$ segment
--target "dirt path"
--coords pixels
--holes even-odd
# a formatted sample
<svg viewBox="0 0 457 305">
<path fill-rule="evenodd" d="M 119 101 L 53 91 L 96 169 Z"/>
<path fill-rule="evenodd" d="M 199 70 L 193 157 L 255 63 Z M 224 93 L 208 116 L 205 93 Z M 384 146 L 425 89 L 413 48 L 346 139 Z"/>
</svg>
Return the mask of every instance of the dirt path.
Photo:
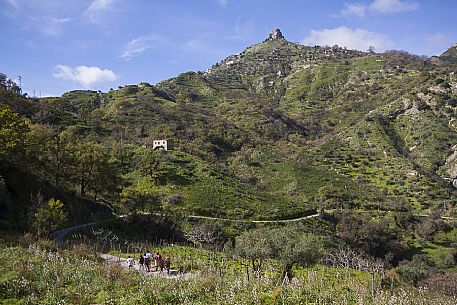
<svg viewBox="0 0 457 305">
<path fill-rule="evenodd" d="M 195 275 L 190 273 L 179 273 L 179 271 L 174 269 L 170 269 L 170 273 L 168 275 L 166 271 L 162 272 L 158 271 L 145 272 L 144 270 L 140 270 L 140 267 L 137 260 L 135 260 L 135 264 L 132 268 L 135 270 L 149 276 L 156 276 L 166 278 L 182 279 L 186 280 L 190 279 L 195 278 Z M 102 253 L 100 256 L 103 259 L 110 265 L 118 265 L 126 269 L 130 269 L 127 264 L 127 259 L 120 257 Z"/>
<path fill-rule="evenodd" d="M 318 213 L 310 215 L 292 219 L 278 220 L 241 220 L 224 218 L 212 217 L 203 216 L 191 215 L 187 216 L 187 218 L 197 219 L 218 220 L 234 222 L 255 223 L 280 223 L 297 222 L 306 219 L 315 218 L 313 217 L 317 217 L 320 215 Z"/>
<path fill-rule="evenodd" d="M 244 220 L 224 218 L 213 217 L 194 215 L 188 215 L 187 218 L 196 219 L 219 220 L 231 222 L 254 223 L 282 223 L 297 222 L 306 219 L 314 218 L 319 216 L 319 214 L 314 214 L 305 216 L 293 219 L 275 220 Z M 52 235 L 58 244 L 63 244 L 65 237 L 72 232 L 85 227 L 92 226 L 98 223 L 98 221 L 94 221 L 89 223 L 68 227 L 57 231 L 55 231 Z M 120 218 L 124 218 L 129 215 L 115 215 Z M 147 215 L 149 213 L 143 213 Z"/>
<path fill-rule="evenodd" d="M 68 227 L 57 231 L 55 231 L 52 235 L 58 244 L 63 244 L 65 236 L 72 232 L 82 228 L 95 225 L 98 222 L 94 221 L 89 223 Z"/>
</svg>

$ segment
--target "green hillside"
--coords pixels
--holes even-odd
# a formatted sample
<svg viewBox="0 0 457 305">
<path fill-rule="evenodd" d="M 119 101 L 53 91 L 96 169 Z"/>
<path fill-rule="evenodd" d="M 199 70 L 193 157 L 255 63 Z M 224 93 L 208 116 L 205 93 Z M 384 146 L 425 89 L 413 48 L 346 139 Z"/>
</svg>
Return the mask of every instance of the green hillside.
<svg viewBox="0 0 457 305">
<path fill-rule="evenodd" d="M 403 297 L 407 303 L 452 303 L 456 298 L 457 228 L 457 87 L 455 46 L 438 57 L 424 58 L 403 51 L 363 52 L 332 46 L 304 46 L 288 42 L 277 29 L 269 38 L 221 61 L 205 71 L 184 73 L 153 85 L 144 82 L 107 91 L 75 90 L 58 97 L 31 98 L 21 94 L 20 88 L 0 73 L 0 246 L 5 254 L 0 256 L 2 262 L 17 254 L 21 263 L 0 268 L 0 297 L 11 303 L 68 300 L 78 303 L 109 302 L 129 303 L 123 296 L 137 295 L 138 302 L 187 303 L 187 297 L 169 299 L 167 294 L 150 288 L 142 298 L 139 278 L 119 267 L 97 262 L 97 252 L 120 251 L 136 257 L 140 250 L 162 248 L 192 274 L 190 281 L 176 281 L 176 289 L 204 303 L 224 298 L 230 303 L 244 298 L 237 289 L 243 285 L 253 303 L 272 304 L 292 302 L 394 303 Z M 75 272 L 98 274 L 91 280 L 101 283 L 84 296 L 80 293 L 85 286 L 53 267 L 59 281 L 53 282 L 42 269 L 43 253 L 68 263 Z M 65 244 L 55 231 L 78 224 L 91 224 L 87 227 L 70 228 L 65 251 L 57 250 Z M 155 140 L 169 140 L 171 150 L 153 150 Z M 174 280 L 152 277 L 147 281 L 164 287 Z M 30 256 L 36 264 L 25 268 L 21 262 Z M 28 290 L 17 283 L 23 280 L 34 282 Z M 131 290 L 118 289 L 126 280 L 133 285 Z M 218 293 L 206 294 L 210 282 Z M 59 245 L 38 238 L 55 238 Z"/>
<path fill-rule="evenodd" d="M 318 206 L 320 188 L 328 188 L 349 206 L 387 208 L 385 203 L 395 200 L 410 203 L 419 214 L 437 210 L 444 214 L 455 214 L 455 191 L 450 182 L 455 174 L 454 148 L 456 137 L 454 124 L 457 95 L 453 64 L 445 64 L 438 66 L 405 52 L 390 52 L 375 54 L 349 50 L 338 47 L 311 47 L 294 44 L 280 37 L 251 46 L 239 54 L 230 56 L 204 72 L 188 72 L 154 86 L 146 83 L 125 86 L 105 93 L 90 91 L 73 91 L 56 98 L 28 99 L 12 96 L 8 90 L 3 90 L 1 102 L 28 119 L 33 132 L 47 138 L 41 143 L 27 143 L 38 146 L 57 137 L 69 147 L 78 141 L 101 143 L 114 170 L 111 174 L 115 185 L 94 190 L 89 183 L 85 197 L 103 202 L 115 209 L 131 210 L 130 201 L 121 196 L 132 193 L 153 196 L 157 206 L 168 205 L 170 196 L 180 197 L 178 208 L 188 213 L 239 218 L 282 218 L 300 214 Z M 186 168 L 190 173 L 185 182 L 170 178 L 160 183 L 142 174 L 139 165 L 150 149 L 142 146 L 160 138 L 173 139 L 176 151 L 158 154 L 165 175 Z M 29 171 L 52 185 L 52 173 L 30 161 Z M 76 179 L 61 179 L 62 188 L 70 190 L 76 186 Z M 50 158 L 51 147 L 37 147 L 45 156 L 37 156 L 42 159 Z M 452 58 L 452 48 L 441 57 Z"/>
</svg>

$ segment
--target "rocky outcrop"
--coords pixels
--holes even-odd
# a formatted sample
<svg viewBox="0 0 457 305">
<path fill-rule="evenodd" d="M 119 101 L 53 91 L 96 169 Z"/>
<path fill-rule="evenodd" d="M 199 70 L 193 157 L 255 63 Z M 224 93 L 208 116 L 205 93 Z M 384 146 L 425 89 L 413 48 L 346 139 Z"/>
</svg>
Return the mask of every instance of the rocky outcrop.
<svg viewBox="0 0 457 305">
<path fill-rule="evenodd" d="M 264 41 L 271 41 L 276 40 L 285 39 L 283 35 L 280 30 L 280 29 L 275 28 L 277 29 L 274 29 L 270 32 L 269 37 Z"/>
</svg>

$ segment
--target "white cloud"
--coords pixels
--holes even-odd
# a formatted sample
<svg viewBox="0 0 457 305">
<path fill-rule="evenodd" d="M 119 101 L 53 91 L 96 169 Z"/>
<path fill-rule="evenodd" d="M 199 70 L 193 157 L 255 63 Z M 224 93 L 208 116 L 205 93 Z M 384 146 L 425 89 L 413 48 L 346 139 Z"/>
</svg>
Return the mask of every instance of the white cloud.
<svg viewBox="0 0 457 305">
<path fill-rule="evenodd" d="M 104 16 L 107 10 L 111 9 L 116 0 L 94 0 L 88 8 L 84 11 L 83 15 L 88 18 L 91 22 L 96 23 L 100 23 Z"/>
<path fill-rule="evenodd" d="M 91 4 L 87 9 L 86 12 L 92 12 L 96 11 L 105 10 L 109 8 L 114 2 L 114 0 L 94 0 Z"/>
<path fill-rule="evenodd" d="M 398 0 L 375 0 L 370 4 L 369 9 L 374 13 L 382 14 L 389 13 L 397 13 L 401 12 L 417 10 L 419 6 L 418 7 L 418 3 L 414 2 L 410 2 Z"/>
<path fill-rule="evenodd" d="M 186 41 L 185 42 L 183 46 L 186 51 L 200 51 L 204 49 L 205 49 L 205 45 L 201 39 L 197 38 L 193 38 Z"/>
<path fill-rule="evenodd" d="M 4 6 L 1 8 L 2 12 L 6 17 L 11 18 L 16 18 L 19 13 L 20 9 L 19 5 L 18 0 L 6 0 L 4 1 L 8 4 L 5 6 Z"/>
<path fill-rule="evenodd" d="M 148 49 L 155 47 L 157 42 L 161 39 L 159 37 L 155 35 L 147 35 L 149 36 L 144 36 L 133 39 L 126 44 L 123 49 L 122 53 L 120 57 L 126 60 L 129 60 L 134 57 L 138 55 Z"/>
<path fill-rule="evenodd" d="M 84 87 L 89 89 L 93 84 L 100 83 L 109 82 L 113 81 L 117 79 L 117 75 L 112 71 L 108 69 L 104 69 L 94 66 L 89 67 L 87 66 L 78 66 L 74 68 L 64 65 L 57 65 L 53 74 L 54 77 L 60 79 L 76 81 Z"/>
<path fill-rule="evenodd" d="M 378 51 L 384 51 L 389 47 L 391 43 L 385 35 L 378 33 L 368 31 L 364 29 L 353 29 L 342 26 L 340 27 L 331 29 L 313 30 L 310 31 L 310 35 L 303 40 L 303 43 L 307 45 L 329 45 L 331 46 L 336 44 L 342 47 L 346 47 L 350 49 L 354 49 L 366 51 L 371 45 Z"/>
<path fill-rule="evenodd" d="M 349 17 L 353 16 L 361 18 L 365 17 L 367 13 L 376 14 L 390 14 L 403 12 L 417 10 L 419 7 L 418 3 L 413 1 L 391 0 L 375 0 L 368 4 L 358 3 L 345 3 L 343 8 L 339 14 L 344 17 Z"/>
<path fill-rule="evenodd" d="M 6 2 L 10 4 L 12 6 L 17 10 L 19 10 L 19 7 L 18 0 L 6 0 Z"/>
<path fill-rule="evenodd" d="M 62 34 L 64 25 L 70 21 L 71 21 L 71 18 L 56 18 L 48 16 L 41 16 L 39 17 L 30 17 L 30 18 L 40 31 L 42 31 L 45 35 L 52 36 L 59 36 Z"/>
<path fill-rule="evenodd" d="M 225 7 L 227 5 L 228 1 L 229 0 L 216 0 L 218 3 L 219 4 L 223 7 Z"/>
<path fill-rule="evenodd" d="M 366 12 L 367 8 L 365 5 L 356 3 L 345 3 L 341 13 L 342 16 L 355 16 L 361 18 L 365 17 Z"/>
</svg>

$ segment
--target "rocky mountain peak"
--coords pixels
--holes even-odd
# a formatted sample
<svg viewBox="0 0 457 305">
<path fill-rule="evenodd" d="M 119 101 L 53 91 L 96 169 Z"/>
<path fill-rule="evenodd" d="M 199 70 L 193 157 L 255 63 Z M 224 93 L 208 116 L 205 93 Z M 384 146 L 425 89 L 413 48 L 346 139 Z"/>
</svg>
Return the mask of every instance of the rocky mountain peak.
<svg viewBox="0 0 457 305">
<path fill-rule="evenodd" d="M 281 39 L 285 39 L 283 35 L 280 30 L 281 29 L 275 28 L 270 32 L 269 37 L 265 40 L 268 41 L 277 40 Z"/>
<path fill-rule="evenodd" d="M 439 56 L 440 59 L 445 61 L 446 62 L 454 64 L 457 64 L 457 44 L 455 44 L 452 46 L 447 50 Z"/>
</svg>

